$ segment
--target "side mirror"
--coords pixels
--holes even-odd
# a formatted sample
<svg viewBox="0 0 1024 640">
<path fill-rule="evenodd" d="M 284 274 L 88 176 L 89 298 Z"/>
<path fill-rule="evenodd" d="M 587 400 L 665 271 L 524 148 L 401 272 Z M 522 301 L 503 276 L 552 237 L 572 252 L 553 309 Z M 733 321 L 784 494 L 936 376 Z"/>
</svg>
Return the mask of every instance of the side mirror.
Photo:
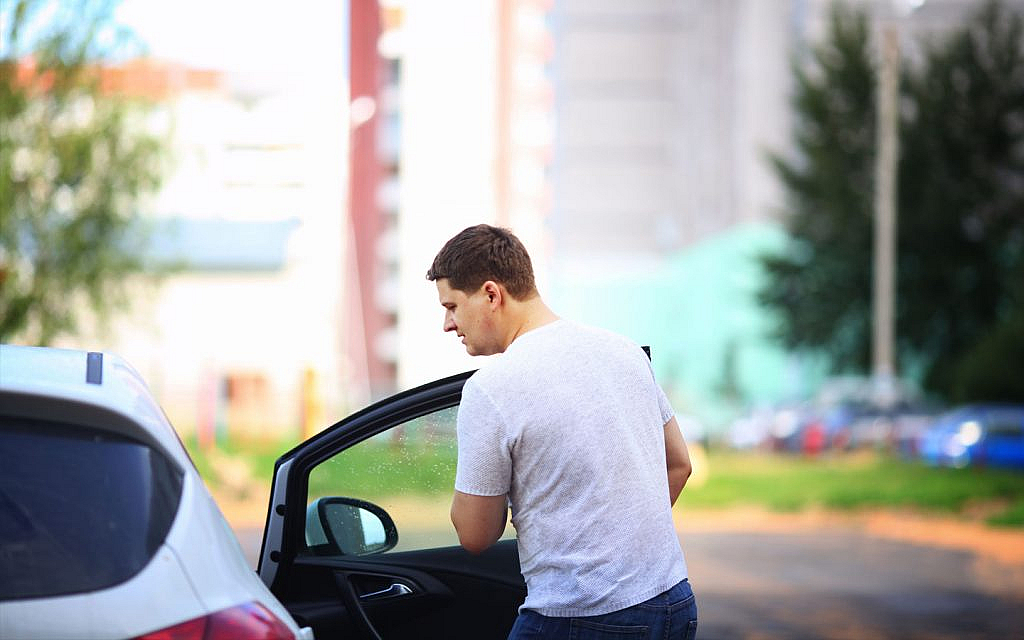
<svg viewBox="0 0 1024 640">
<path fill-rule="evenodd" d="M 380 553 L 394 548 L 398 542 L 398 533 L 392 518 L 379 506 L 358 499 L 343 497 L 323 497 L 315 500 L 307 508 L 305 534 L 307 546 L 319 555 L 344 555 L 359 556 Z"/>
</svg>

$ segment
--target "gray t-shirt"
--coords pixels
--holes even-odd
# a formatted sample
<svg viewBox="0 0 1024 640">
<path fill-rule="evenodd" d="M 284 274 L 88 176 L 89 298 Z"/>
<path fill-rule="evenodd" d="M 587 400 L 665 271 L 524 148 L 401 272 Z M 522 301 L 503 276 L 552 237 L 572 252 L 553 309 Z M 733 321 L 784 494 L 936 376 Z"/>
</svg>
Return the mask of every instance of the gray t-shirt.
<svg viewBox="0 0 1024 640">
<path fill-rule="evenodd" d="M 522 608 L 560 617 L 598 615 L 632 606 L 667 590 L 687 576 L 685 561 L 672 519 L 667 479 L 664 425 L 674 416 L 670 404 L 655 380 L 648 359 L 639 346 L 617 334 L 560 319 L 519 336 L 502 355 L 490 361 L 466 382 L 458 415 L 458 463 L 455 488 L 463 493 L 487 496 L 508 494 L 528 593 Z"/>
</svg>

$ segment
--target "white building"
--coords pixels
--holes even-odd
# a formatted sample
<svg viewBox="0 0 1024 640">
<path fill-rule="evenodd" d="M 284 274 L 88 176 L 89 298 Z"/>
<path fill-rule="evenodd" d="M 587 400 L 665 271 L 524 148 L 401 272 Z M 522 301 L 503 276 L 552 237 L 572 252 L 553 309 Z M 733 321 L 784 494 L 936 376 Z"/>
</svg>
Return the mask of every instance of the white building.
<svg viewBox="0 0 1024 640">
<path fill-rule="evenodd" d="M 161 106 L 155 117 L 157 128 L 168 136 L 171 168 L 158 194 L 145 205 L 154 221 L 151 255 L 181 266 L 156 288 L 139 285 L 134 306 L 105 334 L 67 341 L 80 346 L 117 352 L 142 371 L 178 429 L 208 437 L 227 429 L 253 437 L 277 438 L 296 433 L 307 415 L 306 430 L 340 418 L 347 400 L 343 392 L 347 366 L 340 339 L 343 302 L 341 278 L 345 255 L 344 217 L 347 104 L 343 79 L 319 75 L 204 72 L 202 84 L 188 81 L 197 73 L 173 64 L 135 63 L 124 81 L 126 91 L 133 91 L 132 83 L 160 87 Z"/>
</svg>

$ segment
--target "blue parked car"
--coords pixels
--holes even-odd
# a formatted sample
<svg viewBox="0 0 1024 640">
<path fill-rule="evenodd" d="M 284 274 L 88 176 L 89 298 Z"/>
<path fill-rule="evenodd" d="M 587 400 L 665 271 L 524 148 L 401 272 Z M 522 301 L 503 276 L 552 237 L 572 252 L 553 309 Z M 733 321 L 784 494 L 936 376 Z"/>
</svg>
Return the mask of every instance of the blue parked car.
<svg viewBox="0 0 1024 640">
<path fill-rule="evenodd" d="M 1024 405 L 996 404 L 968 405 L 954 409 L 940 416 L 936 422 L 923 433 L 918 446 L 921 458 L 929 464 L 959 467 L 970 465 L 983 465 L 1024 469 Z"/>
</svg>

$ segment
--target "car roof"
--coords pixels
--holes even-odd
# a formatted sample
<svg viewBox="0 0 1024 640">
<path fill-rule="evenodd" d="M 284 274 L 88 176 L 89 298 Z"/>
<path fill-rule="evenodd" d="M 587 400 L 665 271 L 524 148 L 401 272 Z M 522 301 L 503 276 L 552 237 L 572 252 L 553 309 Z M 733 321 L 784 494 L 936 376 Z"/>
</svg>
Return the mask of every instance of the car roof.
<svg viewBox="0 0 1024 640">
<path fill-rule="evenodd" d="M 4 397 L 3 410 L 31 418 L 57 420 L 66 424 L 87 426 L 117 432 L 157 446 L 183 465 L 188 460 L 178 437 L 138 372 L 123 359 L 111 353 L 47 347 L 38 347 L 0 344 L 0 392 Z"/>
</svg>

